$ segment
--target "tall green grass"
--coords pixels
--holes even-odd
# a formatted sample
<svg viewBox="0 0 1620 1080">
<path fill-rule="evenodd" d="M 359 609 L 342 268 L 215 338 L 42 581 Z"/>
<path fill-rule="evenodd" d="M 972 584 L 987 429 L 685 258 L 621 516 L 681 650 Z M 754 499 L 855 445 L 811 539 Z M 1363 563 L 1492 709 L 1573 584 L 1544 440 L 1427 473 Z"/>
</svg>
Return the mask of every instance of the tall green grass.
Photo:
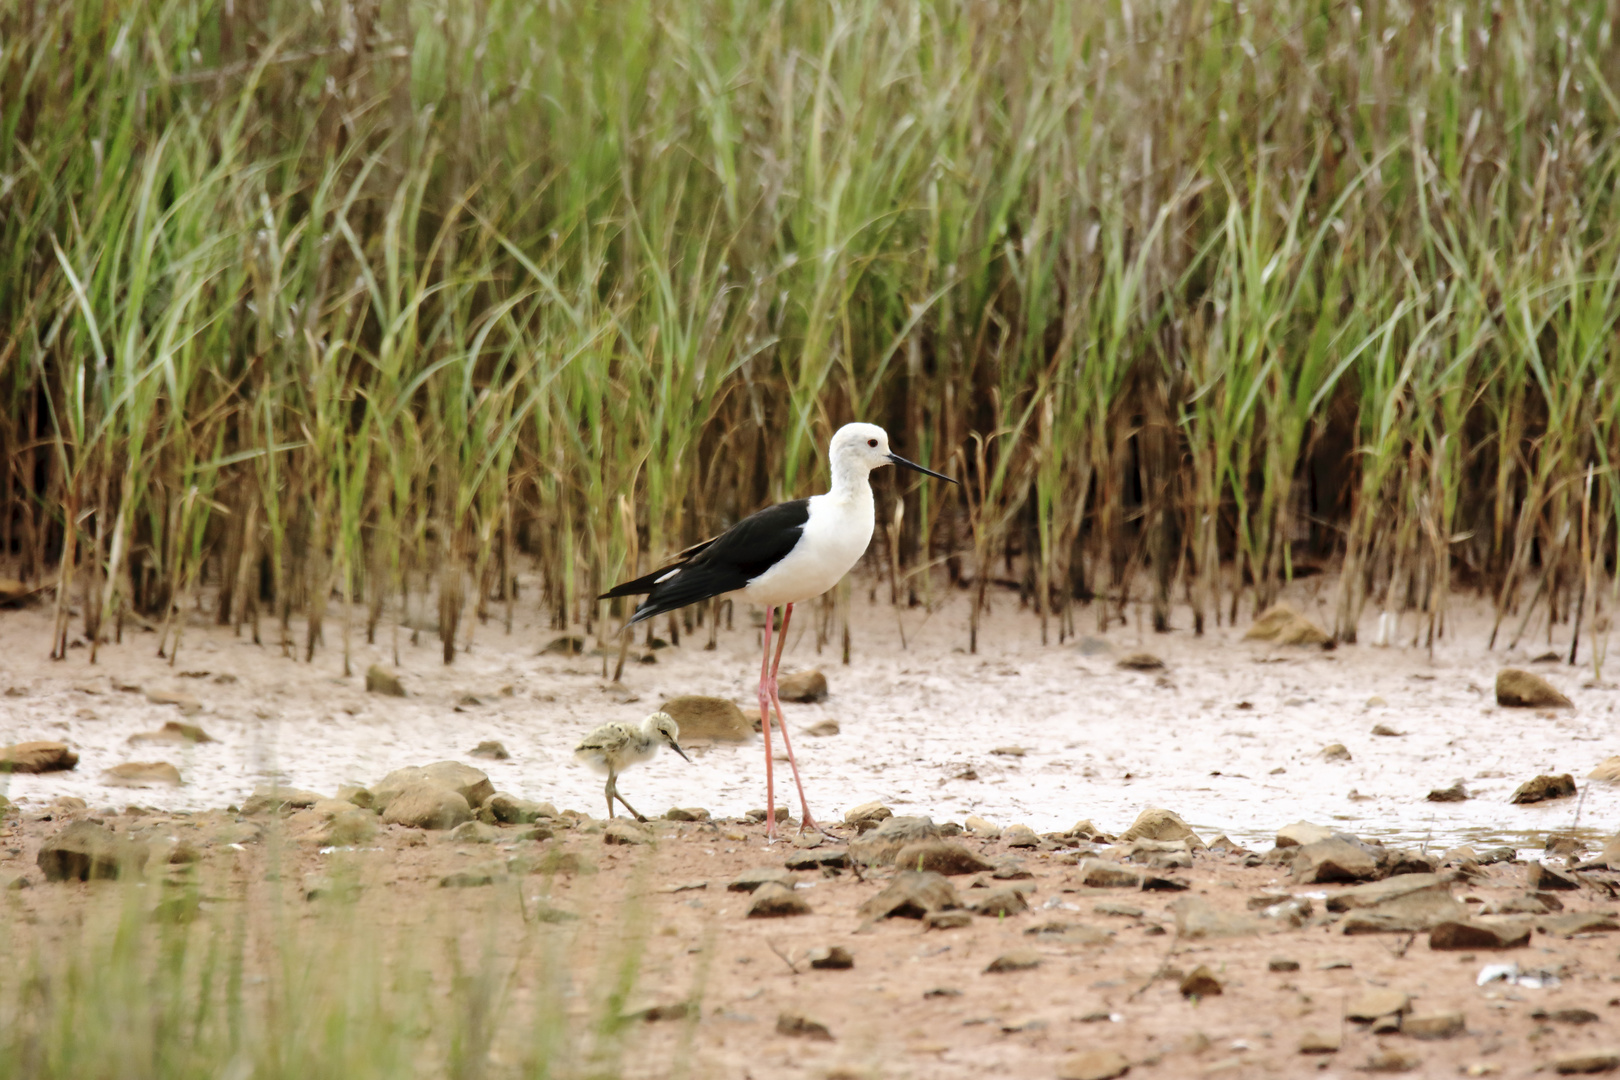
<svg viewBox="0 0 1620 1080">
<path fill-rule="evenodd" d="M 28 579 L 59 579 L 58 655 L 78 604 L 93 642 L 135 614 L 159 623 L 168 656 L 182 647 L 180 610 L 208 591 L 218 617 L 308 656 L 393 620 L 437 629 L 447 663 L 495 613 L 510 623 L 518 557 L 538 559 L 541 603 L 555 625 L 601 623 L 600 587 L 772 500 L 813 489 L 829 431 L 854 417 L 884 423 L 907 455 L 964 473 L 963 492 L 884 477 L 901 508 L 881 532 L 895 601 L 933 603 L 935 567 L 974 587 L 974 621 L 1007 576 L 1061 640 L 1087 600 L 1105 627 L 1145 595 L 1161 628 L 1184 598 L 1199 629 L 1271 600 L 1302 563 L 1341 562 L 1335 632 L 1352 640 L 1365 609 L 1420 612 L 1421 641 L 1446 632 L 1447 595 L 1460 584 L 1490 595 L 1512 637 L 1566 621 L 1603 635 L 1615 602 L 1620 376 L 1620 49 L 1609 4 L 1055 3 L 515 2 L 22 3 L 0 11 L 1 544 Z"/>
</svg>

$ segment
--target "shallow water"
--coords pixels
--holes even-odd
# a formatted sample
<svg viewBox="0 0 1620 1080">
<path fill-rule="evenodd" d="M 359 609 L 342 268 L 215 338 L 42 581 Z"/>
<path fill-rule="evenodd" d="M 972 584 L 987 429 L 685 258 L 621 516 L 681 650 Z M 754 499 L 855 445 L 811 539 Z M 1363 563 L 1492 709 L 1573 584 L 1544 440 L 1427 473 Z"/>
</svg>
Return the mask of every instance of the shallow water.
<svg viewBox="0 0 1620 1080">
<path fill-rule="evenodd" d="M 1620 828 L 1620 786 L 1581 781 L 1581 797 L 1522 807 L 1506 802 L 1517 783 L 1541 772 L 1585 774 L 1617 746 L 1615 692 L 1588 686 L 1591 670 L 1529 661 L 1545 644 L 1511 655 L 1485 651 L 1489 619 L 1478 609 L 1453 616 L 1454 634 L 1434 650 L 1349 646 L 1330 651 L 1245 644 L 1239 630 L 1153 635 L 1129 626 L 1076 644 L 1040 646 L 1037 621 L 1004 596 L 981 630 L 979 655 L 967 654 L 966 603 L 959 599 L 935 614 L 904 611 L 905 648 L 892 610 L 855 601 L 853 664 L 816 654 L 807 618 L 793 625 L 783 670 L 823 665 L 833 692 L 824 704 L 786 706 L 812 810 L 825 819 L 873 798 L 904 812 L 960 821 L 969 813 L 1048 832 L 1089 818 L 1105 831 L 1121 831 L 1147 806 L 1172 808 L 1202 832 L 1265 847 L 1279 826 L 1303 819 L 1390 841 L 1442 848 L 1465 842 L 1539 849 L 1547 832 L 1579 826 L 1597 837 Z M 393 768 L 451 758 L 473 761 L 503 790 L 600 815 L 604 806 L 600 778 L 571 761 L 571 747 L 586 730 L 607 720 L 638 720 L 669 695 L 707 692 L 751 703 L 758 669 L 758 631 L 722 633 L 717 651 L 705 652 L 701 637 L 658 653 L 658 664 L 627 666 L 625 681 L 640 701 L 620 704 L 603 688 L 601 659 L 539 655 L 554 632 L 529 624 L 508 637 L 494 625 L 478 628 L 473 649 L 445 670 L 435 642 L 400 646 L 407 700 L 365 694 L 364 666 L 389 659 L 387 647 L 357 647 L 354 676 L 343 678 L 339 653 L 327 648 L 308 666 L 208 625 L 191 628 L 175 669 L 153 655 L 155 635 L 135 633 L 90 666 L 84 649 L 57 665 L 46 660 L 49 614 L 35 610 L 0 613 L 0 678 L 17 696 L 0 697 L 0 742 L 56 737 L 78 746 L 83 760 L 73 773 L 0 779 L 10 798 L 39 801 L 70 793 L 100 805 L 198 809 L 236 803 L 268 778 L 329 794 L 344 782 L 372 783 Z M 693 747 L 691 766 L 669 753 L 624 775 L 620 789 L 645 813 L 683 804 L 730 816 L 764 805 L 763 761 L 758 739 L 752 745 Z M 220 741 L 191 748 L 127 741 L 179 714 L 115 685 L 184 689 L 204 701 L 196 722 Z M 1495 671 L 1505 665 L 1532 666 L 1575 700 L 1576 709 L 1552 713 L 1498 708 L 1492 690 Z M 122 761 L 162 759 L 178 765 L 187 783 L 179 789 L 118 789 L 99 784 L 100 770 Z M 1153 651 L 1169 664 L 1162 674 L 1120 670 L 1114 660 L 1137 648 Z M 500 739 L 514 756 L 503 763 L 467 758 L 466 751 L 483 739 Z M 1429 803 L 1424 795 L 1461 777 L 1474 797 L 1464 803 Z M 799 810 L 785 762 L 777 768 L 777 801 Z M 1301 588 L 1291 600 L 1322 622 L 1322 601 Z M 814 738 L 803 731 L 823 718 L 839 720 L 840 735 Z M 1334 741 L 1346 744 L 1352 761 L 1325 762 L 1319 751 Z M 1374 737 L 1375 723 L 1404 734 Z M 455 709 L 468 692 L 483 704 Z"/>
</svg>

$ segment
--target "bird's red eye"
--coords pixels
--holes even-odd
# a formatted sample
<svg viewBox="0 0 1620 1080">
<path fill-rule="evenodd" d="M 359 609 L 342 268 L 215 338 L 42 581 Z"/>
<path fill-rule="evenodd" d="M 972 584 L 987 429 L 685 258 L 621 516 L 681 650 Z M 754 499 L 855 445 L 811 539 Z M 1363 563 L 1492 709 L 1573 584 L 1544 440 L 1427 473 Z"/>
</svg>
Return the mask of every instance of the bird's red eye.
<svg viewBox="0 0 1620 1080">
<path fill-rule="evenodd" d="M 876 448 L 878 445 L 878 441 L 874 438 L 868 440 L 869 447 Z"/>
</svg>

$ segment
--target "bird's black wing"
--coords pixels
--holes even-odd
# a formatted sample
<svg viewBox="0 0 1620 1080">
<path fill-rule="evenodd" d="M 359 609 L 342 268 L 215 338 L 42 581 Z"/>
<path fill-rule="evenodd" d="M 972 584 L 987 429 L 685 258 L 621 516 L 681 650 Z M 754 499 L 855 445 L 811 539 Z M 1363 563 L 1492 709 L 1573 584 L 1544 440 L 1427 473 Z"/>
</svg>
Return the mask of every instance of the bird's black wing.
<svg viewBox="0 0 1620 1080">
<path fill-rule="evenodd" d="M 631 620 L 633 624 L 711 597 L 741 589 L 787 555 L 798 542 L 810 512 L 807 498 L 774 505 L 741 520 L 721 535 L 683 551 L 676 561 L 639 578 L 615 586 L 600 598 L 646 594 Z"/>
</svg>

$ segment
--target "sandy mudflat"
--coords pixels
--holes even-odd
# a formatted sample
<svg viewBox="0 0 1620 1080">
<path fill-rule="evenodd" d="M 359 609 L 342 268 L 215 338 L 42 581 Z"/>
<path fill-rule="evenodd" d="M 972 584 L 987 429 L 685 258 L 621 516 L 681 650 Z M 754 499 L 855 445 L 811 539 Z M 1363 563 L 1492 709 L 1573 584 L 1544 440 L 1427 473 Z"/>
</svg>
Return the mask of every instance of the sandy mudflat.
<svg viewBox="0 0 1620 1080">
<path fill-rule="evenodd" d="M 291 904 L 304 934 L 326 933 L 325 908 L 285 882 L 356 877 L 360 919 L 391 963 L 418 962 L 449 979 L 440 951 L 404 943 L 451 935 L 501 981 L 504 1005 L 489 1062 L 496 1077 L 518 1069 L 532 1012 L 559 984 L 584 1025 L 615 951 L 646 935 L 632 1008 L 698 1001 L 686 1020 L 641 1024 L 628 1040 L 623 1074 L 636 1077 L 970 1078 L 1081 1075 L 1075 1054 L 1116 1050 L 1134 1077 L 1361 1075 L 1369 1067 L 1400 1067 L 1415 1076 L 1546 1074 L 1557 1056 L 1620 1044 L 1620 935 L 1601 929 L 1570 938 L 1532 916 L 1498 917 L 1536 928 L 1527 945 L 1506 951 L 1432 951 L 1424 933 L 1349 934 L 1325 902 L 1346 886 L 1302 884 L 1279 862 L 1198 851 L 1175 893 L 1086 886 L 1081 858 L 1120 859 L 1125 849 L 1048 840 L 1037 850 L 965 835 L 955 841 L 1016 873 L 978 885 L 1027 888 L 1031 911 L 934 931 L 904 917 L 869 923 L 857 909 L 887 884 L 893 869 L 798 874 L 795 891 L 812 909 L 798 918 L 746 919 L 749 896 L 725 888 L 740 871 L 782 864 L 792 846 L 764 846 L 761 826 L 736 820 L 764 800 L 760 745 L 693 747 L 693 765 L 666 754 L 626 775 L 623 790 L 643 810 L 702 805 L 713 823 L 657 823 L 655 846 L 605 845 L 599 780 L 569 757 L 577 737 L 605 719 L 638 720 L 667 695 L 702 692 L 751 701 L 757 630 L 724 633 L 711 653 L 700 635 L 626 670 L 627 690 L 604 687 L 601 658 L 542 655 L 551 630 L 479 628 L 472 651 L 445 669 L 432 642 L 401 648 L 405 700 L 370 695 L 330 648 L 308 666 L 199 622 L 174 668 L 152 654 L 152 634 L 132 634 L 91 667 L 82 648 L 58 665 L 44 660 L 47 612 L 0 613 L 0 742 L 60 738 L 82 754 L 75 771 L 4 780 L 16 810 L 0 828 L 0 877 L 32 886 L 6 894 L 10 933 L 71 946 L 82 920 L 113 917 L 125 901 L 116 885 L 44 882 L 35 862 L 41 845 L 67 821 L 90 819 L 158 845 L 186 842 L 200 861 L 148 872 L 202 883 L 203 911 L 229 918 L 239 905 Z M 1488 654 L 1484 614 L 1464 611 L 1459 632 L 1436 649 L 1345 647 L 1329 652 L 1243 643 L 1241 629 L 1156 635 L 1131 628 L 1042 648 L 1036 622 L 1003 598 L 969 656 L 963 604 L 901 615 L 907 647 L 891 610 L 858 604 L 848 668 L 796 626 L 785 667 L 823 666 L 833 690 L 824 704 L 787 706 L 813 807 L 827 820 L 868 799 L 943 822 L 979 816 L 1055 834 L 1084 818 L 1117 835 L 1148 806 L 1171 807 L 1210 840 L 1218 831 L 1263 854 L 1278 827 L 1302 818 L 1433 855 L 1461 842 L 1516 847 L 1521 858 L 1447 880 L 1471 913 L 1527 902 L 1527 876 L 1548 832 L 1578 824 L 1592 851 L 1620 824 L 1620 792 L 1581 779 L 1583 796 L 1534 806 L 1509 805 L 1512 787 L 1538 772 L 1584 774 L 1617 749 L 1614 690 L 1589 686 L 1591 671 L 1533 660 L 1547 644 Z M 268 779 L 321 793 L 448 757 L 475 763 L 504 791 L 581 812 L 540 842 L 503 827 L 488 844 L 388 825 L 360 849 L 320 849 L 293 819 L 227 812 Z M 1372 1030 L 1345 1015 L 1365 992 L 1383 989 L 1409 994 L 1413 1013 L 1461 1012 L 1464 1031 L 1436 1042 Z M 1301 928 L 1272 920 L 1260 935 L 1203 939 L 1179 933 L 1174 905 L 1190 898 L 1235 918 L 1291 894 L 1312 904 Z M 1503 663 L 1534 667 L 1572 697 L 1576 708 L 1548 713 L 1497 708 L 1490 688 Z M 218 741 L 197 746 L 128 742 L 181 713 L 146 696 L 167 689 L 194 695 L 202 708 L 186 717 Z M 1597 871 L 1550 902 L 1564 911 L 1620 915 L 1615 872 Z M 172 762 L 185 780 L 180 788 L 107 788 L 101 770 L 131 760 Z M 1482 968 L 1502 961 L 1555 977 L 1535 987 L 1477 981 Z M 837 944 L 854 955 L 852 970 L 811 969 L 809 950 Z M 1204 964 L 1223 987 L 1220 995 L 1184 996 L 1179 980 Z M 1121 670 L 1116 659 L 1143 648 L 1164 658 L 1163 672 Z M 495 865 L 492 885 L 445 888 L 444 875 Z M 826 1026 L 830 1042 L 778 1031 L 783 1014 Z M 1425 794 L 1462 777 L 1474 799 L 1430 804 Z M 470 759 L 465 751 L 486 738 L 504 742 L 510 761 Z M 1036 967 L 991 974 L 994 959 L 1031 949 Z M 984 893 L 965 875 L 952 879 L 964 903 Z M 1335 1052 L 1301 1054 L 1306 1038 L 1339 1042 Z M 542 903 L 579 918 L 536 923 Z M 1333 741 L 1351 750 L 1348 763 L 1320 759 Z M 815 738 L 804 729 L 831 718 L 841 733 Z M 579 869 L 527 873 L 576 855 Z M 360 647 L 355 671 L 389 654 Z M 1292 600 L 1315 613 L 1315 594 L 1302 588 Z M 86 799 L 84 810 L 52 802 L 64 794 Z"/>
<path fill-rule="evenodd" d="M 1454 631 L 1434 649 L 1349 646 L 1330 651 L 1243 643 L 1243 628 L 1159 634 L 1118 626 L 1105 636 L 1041 647 L 1038 622 L 1004 594 L 987 621 L 977 655 L 967 654 L 966 601 L 957 599 L 933 614 L 869 605 L 856 590 L 852 664 L 842 667 L 833 648 L 818 656 L 808 618 L 794 623 L 783 670 L 821 666 L 832 688 L 824 704 L 786 706 L 813 813 L 826 818 L 874 798 L 905 812 L 959 821 L 970 813 L 1047 832 L 1089 818 L 1105 829 L 1122 830 L 1144 806 L 1169 806 L 1197 827 L 1255 845 L 1297 818 L 1337 824 L 1356 832 L 1435 847 L 1488 839 L 1536 848 L 1543 832 L 1576 824 L 1576 799 L 1520 808 L 1506 802 L 1518 782 L 1541 772 L 1584 774 L 1620 747 L 1620 693 L 1591 685 L 1591 667 L 1530 661 L 1551 648 L 1567 653 L 1567 627 L 1548 646 L 1545 631 L 1513 652 L 1485 650 L 1490 622 L 1484 609 L 1459 604 Z M 47 611 L 0 611 L 0 742 L 62 738 L 83 758 L 74 773 L 11 778 L 8 793 L 16 801 L 75 794 L 91 803 L 194 810 L 235 804 L 268 778 L 328 794 L 344 783 L 369 784 L 396 767 L 459 757 L 483 739 L 499 739 L 513 755 L 508 762 L 479 762 L 502 791 L 600 814 L 601 780 L 573 763 L 570 749 L 586 730 L 608 720 L 638 720 L 668 696 L 691 693 L 729 696 L 752 711 L 759 639 L 743 613 L 713 652 L 701 648 L 707 634 L 656 652 L 657 664 L 629 664 L 624 681 L 636 702 L 606 689 L 601 658 L 541 655 L 556 632 L 521 618 L 510 636 L 494 623 L 477 628 L 472 649 L 446 668 L 434 639 L 412 647 L 402 631 L 400 675 L 411 696 L 402 700 L 365 693 L 365 666 L 391 660 L 392 631 L 385 627 L 378 646 L 355 645 L 354 675 L 344 678 L 338 649 L 325 648 L 307 665 L 196 619 L 175 667 L 154 655 L 155 634 L 134 632 L 90 666 L 83 648 L 59 664 L 46 660 Z M 667 754 L 624 779 L 626 797 L 646 813 L 691 804 L 733 817 L 765 803 L 758 739 L 752 745 L 697 748 L 690 766 Z M 1491 689 L 1499 666 L 1533 667 L 1575 700 L 1576 709 L 1543 713 L 1498 708 Z M 189 718 L 219 741 L 192 748 L 127 742 L 180 713 L 147 700 L 146 690 L 177 690 L 196 696 L 203 710 Z M 180 767 L 183 787 L 132 792 L 99 785 L 102 770 L 121 761 L 159 759 Z M 1577 824 L 1610 831 L 1620 825 L 1620 786 L 1586 785 Z M 1168 663 L 1160 674 L 1120 670 L 1118 656 L 1149 649 Z M 1461 777 L 1474 796 L 1469 802 L 1437 804 L 1423 797 Z M 1320 619 L 1328 589 L 1297 586 L 1291 601 Z M 1319 751 L 1337 741 L 1351 750 L 1350 762 L 1323 762 Z M 804 731 L 825 718 L 839 721 L 841 734 L 817 739 Z M 1373 736 L 1378 723 L 1402 735 Z"/>
</svg>

